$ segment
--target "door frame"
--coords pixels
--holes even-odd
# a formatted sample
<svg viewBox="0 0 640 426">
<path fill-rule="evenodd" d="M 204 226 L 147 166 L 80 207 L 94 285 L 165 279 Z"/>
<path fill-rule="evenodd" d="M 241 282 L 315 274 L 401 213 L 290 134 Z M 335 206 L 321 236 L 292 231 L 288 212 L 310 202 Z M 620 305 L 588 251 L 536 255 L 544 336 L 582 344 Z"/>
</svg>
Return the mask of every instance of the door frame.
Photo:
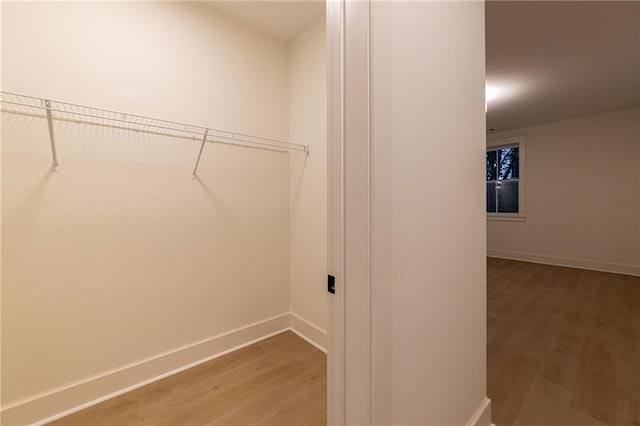
<svg viewBox="0 0 640 426">
<path fill-rule="evenodd" d="M 327 21 L 328 68 L 327 119 L 328 154 L 328 272 L 335 277 L 335 295 L 330 295 L 328 303 L 328 381 L 327 392 L 328 424 L 373 424 L 373 415 L 372 328 L 372 282 L 371 278 L 372 240 L 372 193 L 371 188 L 372 176 L 371 133 L 370 24 L 372 2 L 368 0 L 328 0 L 326 4 Z"/>
<path fill-rule="evenodd" d="M 344 257 L 343 253 L 344 239 L 344 175 L 343 171 L 344 153 L 344 125 L 343 102 L 344 93 L 343 78 L 344 48 L 344 0 L 327 0 L 326 5 L 327 73 L 327 223 L 328 274 L 335 276 L 335 294 L 329 294 L 327 309 L 328 338 L 327 345 L 327 424 L 332 425 L 344 425 L 344 273 Z"/>
</svg>

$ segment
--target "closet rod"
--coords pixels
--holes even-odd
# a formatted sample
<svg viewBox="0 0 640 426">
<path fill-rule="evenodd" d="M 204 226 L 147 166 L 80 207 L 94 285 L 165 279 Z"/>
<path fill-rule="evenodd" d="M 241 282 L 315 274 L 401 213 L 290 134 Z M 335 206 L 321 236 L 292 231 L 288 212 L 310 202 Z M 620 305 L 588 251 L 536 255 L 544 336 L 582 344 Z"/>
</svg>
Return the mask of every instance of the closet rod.
<svg viewBox="0 0 640 426">
<path fill-rule="evenodd" d="M 46 118 L 48 122 L 54 169 L 58 166 L 52 122 L 57 121 L 68 122 L 126 130 L 150 134 L 202 141 L 195 168 L 192 174 L 196 174 L 203 147 L 206 142 L 279 152 L 300 151 L 309 152 L 308 145 L 289 143 L 274 139 L 171 121 L 133 114 L 29 96 L 10 92 L 0 91 L 0 111 L 8 113 L 41 118 Z"/>
</svg>

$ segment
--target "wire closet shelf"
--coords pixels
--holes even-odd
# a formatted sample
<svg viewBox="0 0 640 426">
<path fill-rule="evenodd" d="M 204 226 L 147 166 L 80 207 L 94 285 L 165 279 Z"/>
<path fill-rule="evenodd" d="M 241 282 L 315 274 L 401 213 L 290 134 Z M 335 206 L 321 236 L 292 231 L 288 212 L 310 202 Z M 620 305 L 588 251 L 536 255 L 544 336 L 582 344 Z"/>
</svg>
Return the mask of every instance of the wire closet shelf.
<svg viewBox="0 0 640 426">
<path fill-rule="evenodd" d="M 200 141 L 200 148 L 194 169 L 192 173 L 195 178 L 205 144 L 213 143 L 279 152 L 300 151 L 309 153 L 308 145 L 290 143 L 274 139 L 210 128 L 194 125 L 104 109 L 24 95 L 10 92 L 0 91 L 0 112 L 47 119 L 53 160 L 53 170 L 57 170 L 58 164 L 53 125 L 53 121 L 59 121 L 106 127 L 169 137 Z"/>
</svg>

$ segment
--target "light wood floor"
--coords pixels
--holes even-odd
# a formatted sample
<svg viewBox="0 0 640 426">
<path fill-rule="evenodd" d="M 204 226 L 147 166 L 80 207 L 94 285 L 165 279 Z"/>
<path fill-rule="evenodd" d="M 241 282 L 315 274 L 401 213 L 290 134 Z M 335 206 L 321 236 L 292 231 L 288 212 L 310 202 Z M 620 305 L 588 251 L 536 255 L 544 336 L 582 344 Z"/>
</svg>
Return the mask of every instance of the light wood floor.
<svg viewBox="0 0 640 426">
<path fill-rule="evenodd" d="M 492 399 L 493 421 L 497 426 L 520 425 L 640 425 L 640 278 L 606 273 L 495 259 L 488 259 L 488 395 Z M 326 425 L 326 356 L 292 333 L 288 332 L 77 413 L 54 423 L 58 425 L 153 425 L 233 424 Z"/>
<path fill-rule="evenodd" d="M 326 355 L 291 332 L 286 332 L 274 337 L 102 403 L 52 423 L 58 425 L 201 425 L 207 424 L 230 425 L 326 425 Z"/>
<path fill-rule="evenodd" d="M 488 395 L 492 399 L 493 421 L 497 426 L 520 425 L 640 425 L 640 278 L 628 276 L 496 259 L 488 259 Z"/>
</svg>

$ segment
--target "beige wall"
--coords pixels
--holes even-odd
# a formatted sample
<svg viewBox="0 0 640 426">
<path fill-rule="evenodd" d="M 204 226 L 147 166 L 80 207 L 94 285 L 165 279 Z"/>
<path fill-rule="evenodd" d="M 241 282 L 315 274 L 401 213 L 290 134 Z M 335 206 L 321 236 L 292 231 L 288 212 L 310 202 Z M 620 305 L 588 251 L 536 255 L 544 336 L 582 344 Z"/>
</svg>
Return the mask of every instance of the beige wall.
<svg viewBox="0 0 640 426">
<path fill-rule="evenodd" d="M 458 425 L 490 425 L 490 402 L 486 396 L 486 247 L 483 166 L 485 153 L 484 68 L 484 2 L 409 2 L 347 2 L 344 8 L 330 5 L 329 41 L 334 48 L 344 47 L 344 62 L 330 55 L 329 102 L 332 106 L 329 144 L 331 165 L 329 270 L 337 275 L 336 297 L 329 301 L 331 348 L 344 349 L 344 354 L 329 353 L 329 378 L 345 385 L 332 387 L 329 416 L 345 424 Z"/>
<path fill-rule="evenodd" d="M 485 150 L 484 69 L 484 2 L 373 2 L 371 33 L 371 95 L 368 101 L 370 109 L 371 148 L 369 168 L 371 188 L 371 297 L 372 381 L 373 419 L 380 424 L 427 424 L 454 425 L 490 423 L 490 403 L 486 396 L 486 272 L 485 199 L 482 179 Z M 360 203 L 347 193 L 347 202 Z M 356 303 L 347 299 L 347 311 Z M 358 324 L 349 324 L 347 315 L 347 332 Z"/>
<path fill-rule="evenodd" d="M 525 150 L 526 172 L 525 181 L 526 222 L 487 221 L 488 255 L 640 275 L 640 109 L 634 108 L 551 123 L 490 135 L 489 141 L 512 135 L 525 135 Z"/>
<path fill-rule="evenodd" d="M 199 143 L 71 124 L 56 124 L 60 173 L 49 174 L 50 158 L 45 120 L 2 115 L 2 399 L 5 423 L 32 421 L 194 361 L 215 352 L 209 338 L 272 317 L 257 333 L 263 335 L 288 325 L 288 318 L 274 317 L 288 312 L 289 236 L 288 155 L 220 146 L 206 147 L 200 169 L 200 180 L 190 179 Z M 288 138 L 288 52 L 285 46 L 220 15 L 203 3 L 2 3 L 2 90 L 29 94 L 282 139 Z M 79 384 L 55 401 L 60 386 Z M 232 333 L 234 345 L 253 338 L 251 332 L 241 339 Z M 178 349 L 180 354 L 155 358 L 158 354 Z M 321 322 L 318 311 L 312 311 L 310 320 Z"/>
<path fill-rule="evenodd" d="M 395 424 L 466 424 L 486 398 L 485 230 L 483 182 L 478 179 L 483 173 L 485 119 L 484 108 L 484 2 L 405 2 L 393 7 L 392 78 L 394 236 L 394 350 L 393 411 Z"/>
<path fill-rule="evenodd" d="M 326 101 L 327 81 L 325 20 L 323 16 L 290 44 L 289 56 L 290 99 L 289 132 L 291 141 L 310 145 L 310 154 L 297 152 L 290 154 L 290 221 L 289 225 L 290 245 L 290 311 L 303 321 L 299 326 L 306 328 L 302 331 L 326 349 L 327 299 L 327 187 Z"/>
</svg>

